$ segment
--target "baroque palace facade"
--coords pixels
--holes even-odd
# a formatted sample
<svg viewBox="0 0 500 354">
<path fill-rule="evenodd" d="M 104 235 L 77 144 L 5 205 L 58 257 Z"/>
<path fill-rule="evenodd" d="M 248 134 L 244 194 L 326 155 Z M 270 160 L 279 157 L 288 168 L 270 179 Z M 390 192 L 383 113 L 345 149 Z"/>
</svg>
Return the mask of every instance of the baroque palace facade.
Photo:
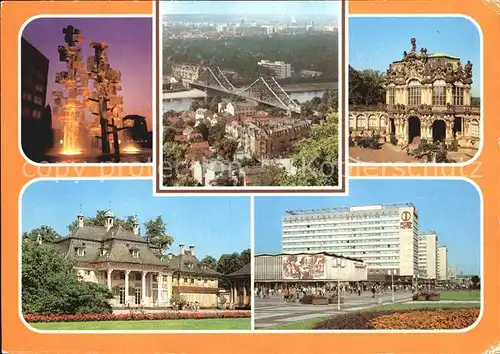
<svg viewBox="0 0 500 354">
<path fill-rule="evenodd" d="M 472 64 L 470 61 L 462 65 L 460 58 L 441 53 L 427 53 L 426 47 L 417 52 L 416 39 L 412 37 L 411 42 L 412 47 L 410 52 L 404 52 L 402 60 L 394 61 L 387 70 L 384 87 L 386 91 L 386 103 L 383 108 L 379 107 L 350 108 L 349 119 L 349 128 L 351 137 L 377 135 L 381 136 L 385 142 L 389 142 L 391 137 L 395 137 L 399 146 L 418 143 L 422 139 L 429 141 L 441 141 L 449 144 L 456 140 L 459 147 L 478 149 L 480 136 L 480 109 L 471 105 Z"/>
<path fill-rule="evenodd" d="M 198 302 L 201 308 L 213 308 L 217 306 L 219 293 L 218 280 L 221 274 L 201 264 L 195 255 L 195 247 L 191 246 L 185 250 L 183 244 L 179 245 L 179 255 L 163 255 L 158 247 L 148 243 L 146 239 L 139 234 L 139 223 L 135 221 L 131 232 L 119 225 L 115 225 L 113 213 L 108 211 L 105 217 L 105 223 L 102 227 L 84 226 L 84 216 L 79 213 L 77 228 L 68 236 L 56 241 L 56 245 L 67 257 L 76 261 L 75 269 L 83 280 L 102 284 L 107 286 L 114 296 L 110 303 L 114 308 L 139 307 L 167 307 L 171 306 L 172 295 L 177 292 L 188 302 Z"/>
</svg>

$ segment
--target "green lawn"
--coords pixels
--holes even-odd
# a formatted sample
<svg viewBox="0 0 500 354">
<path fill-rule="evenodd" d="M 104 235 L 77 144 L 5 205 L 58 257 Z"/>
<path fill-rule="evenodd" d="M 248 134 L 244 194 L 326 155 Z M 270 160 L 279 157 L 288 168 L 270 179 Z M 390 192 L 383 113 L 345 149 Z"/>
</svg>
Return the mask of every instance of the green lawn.
<svg viewBox="0 0 500 354">
<path fill-rule="evenodd" d="M 481 299 L 481 295 L 479 290 L 473 290 L 469 291 L 463 290 L 465 291 L 440 291 L 440 295 L 441 295 L 440 299 L 443 300 L 468 301 L 480 301 Z"/>
<path fill-rule="evenodd" d="M 380 311 L 401 310 L 424 309 L 433 309 L 464 308 L 479 308 L 481 303 L 427 303 L 423 301 L 420 303 L 398 303 L 379 306 L 361 310 L 364 311 Z M 328 316 L 306 320 L 266 328 L 266 330 L 311 330 L 315 324 L 323 321 L 329 318 Z M 447 300 L 479 300 L 473 296 L 479 296 L 479 293 L 474 295 L 469 293 L 475 293 L 466 291 L 460 292 L 453 292 L 444 292 Z M 443 293 L 441 293 L 442 298 L 443 298 Z M 469 295 L 469 298 L 465 297 Z"/>
<path fill-rule="evenodd" d="M 126 321 L 105 321 L 83 322 L 67 322 L 45 323 L 29 323 L 33 327 L 42 330 L 251 330 L 251 318 L 238 318 L 236 319 L 197 319 L 175 320 L 148 320 Z"/>
</svg>

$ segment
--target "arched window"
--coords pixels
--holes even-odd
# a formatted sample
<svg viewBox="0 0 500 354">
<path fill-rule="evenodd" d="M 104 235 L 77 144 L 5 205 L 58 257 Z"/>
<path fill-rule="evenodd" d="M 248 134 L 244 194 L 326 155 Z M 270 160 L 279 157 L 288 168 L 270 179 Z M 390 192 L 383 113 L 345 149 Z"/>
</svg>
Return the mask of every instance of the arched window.
<svg viewBox="0 0 500 354">
<path fill-rule="evenodd" d="M 350 118 L 349 116 L 349 127 L 351 128 L 355 128 L 355 118 L 351 116 Z"/>
<path fill-rule="evenodd" d="M 366 124 L 366 120 L 365 116 L 361 115 L 357 117 L 357 119 L 356 124 L 357 122 L 357 127 L 361 128 L 365 128 L 367 127 Z"/>
<path fill-rule="evenodd" d="M 457 106 L 463 106 L 464 104 L 464 92 L 463 87 L 459 86 L 454 86 L 453 89 L 453 104 Z"/>
<path fill-rule="evenodd" d="M 376 116 L 372 116 L 374 115 L 370 116 L 368 122 L 370 130 L 372 128 L 377 128 L 378 126 L 377 120 Z"/>
<path fill-rule="evenodd" d="M 416 80 L 413 80 L 409 82 L 408 87 L 408 105 L 411 106 L 420 106 L 421 104 L 421 87 L 420 82 Z"/>
<path fill-rule="evenodd" d="M 383 115 L 380 119 L 380 126 L 381 128 L 385 128 L 386 124 L 386 117 L 384 116 Z"/>
<path fill-rule="evenodd" d="M 479 138 L 480 134 L 479 127 L 479 122 L 477 120 L 473 120 L 472 122 L 471 120 L 471 136 L 477 138 Z"/>
<path fill-rule="evenodd" d="M 446 83 L 442 80 L 438 80 L 433 83 L 432 100 L 432 105 L 437 106 L 445 106 L 447 102 L 446 101 Z"/>
</svg>

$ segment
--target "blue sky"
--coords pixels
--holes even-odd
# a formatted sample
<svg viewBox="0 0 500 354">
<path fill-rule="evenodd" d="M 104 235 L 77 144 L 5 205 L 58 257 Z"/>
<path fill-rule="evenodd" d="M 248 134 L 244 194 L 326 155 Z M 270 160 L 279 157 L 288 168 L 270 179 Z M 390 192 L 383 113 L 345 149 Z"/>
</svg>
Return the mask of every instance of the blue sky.
<svg viewBox="0 0 500 354">
<path fill-rule="evenodd" d="M 336 1 L 161 1 L 161 12 L 163 15 L 172 14 L 182 14 L 241 15 L 267 15 L 271 16 L 280 15 L 287 15 L 291 16 L 298 15 L 312 15 L 316 14 L 321 15 L 331 14 L 335 16 L 339 14 L 340 7 Z"/>
<path fill-rule="evenodd" d="M 436 231 L 441 245 L 445 245 L 448 249 L 448 261 L 450 265 L 454 265 L 465 274 L 480 274 L 480 197 L 475 187 L 467 181 L 457 180 L 422 180 L 402 179 L 398 180 L 358 179 L 351 179 L 349 187 L 349 196 L 345 197 L 255 197 L 255 253 L 276 253 L 281 252 L 281 222 L 286 210 L 332 207 L 337 206 L 357 206 L 390 203 L 413 202 L 419 214 L 419 227 L 421 231 Z"/>
<path fill-rule="evenodd" d="M 175 238 L 171 250 L 176 253 L 181 242 L 188 246 L 192 244 L 196 246 L 196 255 L 200 259 L 209 254 L 218 259 L 221 254 L 237 252 L 250 248 L 250 198 L 243 197 L 152 197 L 152 182 L 148 180 L 81 180 L 76 183 L 72 180 L 61 181 L 39 181 L 32 184 L 25 191 L 22 202 L 22 231 L 28 231 L 42 225 L 52 226 L 59 234 L 66 236 L 68 232 L 67 227 L 76 217 L 80 210 L 80 203 L 85 216 L 94 216 L 97 209 L 107 209 L 110 203 L 115 216 L 124 217 L 137 214 L 143 231 L 143 223 L 160 215 L 167 224 L 167 233 Z"/>
<path fill-rule="evenodd" d="M 469 59 L 473 65 L 473 81 L 472 90 L 473 96 L 480 96 L 480 35 L 476 26 L 466 18 L 455 17 L 349 17 L 349 64 L 356 69 L 375 69 L 385 72 L 391 62 L 402 59 L 403 52 L 411 50 L 410 38 L 416 38 L 417 49 L 427 48 L 429 53 L 438 52 L 459 57 L 464 65 Z"/>
</svg>

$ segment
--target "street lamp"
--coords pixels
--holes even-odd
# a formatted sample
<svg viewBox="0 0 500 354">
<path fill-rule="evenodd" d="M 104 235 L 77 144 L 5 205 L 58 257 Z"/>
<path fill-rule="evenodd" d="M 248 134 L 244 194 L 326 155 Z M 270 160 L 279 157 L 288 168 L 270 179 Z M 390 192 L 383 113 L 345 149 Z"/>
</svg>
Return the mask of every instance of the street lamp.
<svg viewBox="0 0 500 354">
<path fill-rule="evenodd" d="M 395 270 L 388 270 L 388 274 L 391 275 L 391 280 L 392 298 L 392 302 L 395 302 L 394 284 L 394 276 L 397 272 L 397 270 L 393 269 Z"/>
<path fill-rule="evenodd" d="M 337 269 L 338 276 L 337 281 L 337 309 L 340 310 L 340 295 L 341 297 L 340 290 L 340 268 L 344 268 L 346 265 L 345 259 L 343 258 L 336 258 L 335 261 L 335 266 Z"/>
</svg>

